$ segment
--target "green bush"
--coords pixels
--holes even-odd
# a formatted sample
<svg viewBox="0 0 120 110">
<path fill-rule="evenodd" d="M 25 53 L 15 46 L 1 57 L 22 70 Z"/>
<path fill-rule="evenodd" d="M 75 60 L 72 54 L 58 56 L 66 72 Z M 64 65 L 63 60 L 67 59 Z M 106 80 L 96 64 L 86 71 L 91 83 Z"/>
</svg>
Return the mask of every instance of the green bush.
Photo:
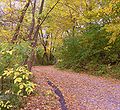
<svg viewBox="0 0 120 110">
<path fill-rule="evenodd" d="M 119 36 L 118 39 L 112 44 L 108 44 L 109 40 L 106 36 L 112 35 L 111 34 L 107 32 L 102 28 L 103 26 L 98 25 L 100 24 L 90 24 L 90 26 L 89 24 L 81 35 L 81 33 L 76 31 L 75 36 L 70 36 L 66 36 L 63 41 L 63 45 L 59 48 L 59 56 L 58 63 L 57 65 L 62 68 L 72 69 L 77 71 L 84 70 L 89 70 L 93 71 L 93 70 L 97 72 L 96 74 L 98 75 L 102 75 L 107 73 L 109 71 L 105 69 L 107 65 L 111 65 L 111 66 L 116 64 L 117 65 L 119 64 L 120 60 L 120 40 Z"/>
<path fill-rule="evenodd" d="M 0 86 L 0 108 L 3 110 L 12 109 L 16 109 L 20 106 L 21 100 L 22 102 L 23 97 L 28 95 L 33 91 L 35 84 L 30 81 L 30 76 L 32 73 L 28 71 L 27 66 L 24 65 L 25 61 L 28 57 L 31 51 L 31 46 L 30 48 L 29 43 L 23 41 L 18 44 L 5 43 L 1 43 L 0 48 Z"/>
</svg>

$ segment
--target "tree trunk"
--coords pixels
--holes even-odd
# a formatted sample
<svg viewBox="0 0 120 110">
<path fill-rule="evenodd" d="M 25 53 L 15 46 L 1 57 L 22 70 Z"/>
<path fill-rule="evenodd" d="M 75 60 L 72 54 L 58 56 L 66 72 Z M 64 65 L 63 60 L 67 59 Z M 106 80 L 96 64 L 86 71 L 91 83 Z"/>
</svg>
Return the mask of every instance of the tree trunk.
<svg viewBox="0 0 120 110">
<path fill-rule="evenodd" d="M 35 14 L 36 4 L 36 0 L 34 0 L 33 6 L 32 9 L 32 22 L 30 27 L 30 31 L 28 35 L 29 40 L 32 40 L 32 35 L 34 30 L 35 22 Z"/>
<path fill-rule="evenodd" d="M 30 72 L 35 61 L 35 52 L 34 48 L 36 47 L 37 43 L 38 36 L 40 27 L 40 14 L 42 14 L 44 4 L 44 0 L 42 0 L 41 5 L 39 9 L 39 16 L 37 21 L 37 25 L 35 29 L 35 31 L 33 37 L 34 42 L 32 44 L 32 48 L 34 49 L 32 49 L 30 58 L 28 62 L 28 68 Z"/>
<path fill-rule="evenodd" d="M 19 21 L 19 23 L 18 23 L 13 37 L 11 42 L 14 43 L 16 41 L 19 34 L 20 28 L 24 18 L 26 12 L 30 4 L 31 0 L 28 0 L 28 1 L 24 7 L 21 14 Z"/>
</svg>

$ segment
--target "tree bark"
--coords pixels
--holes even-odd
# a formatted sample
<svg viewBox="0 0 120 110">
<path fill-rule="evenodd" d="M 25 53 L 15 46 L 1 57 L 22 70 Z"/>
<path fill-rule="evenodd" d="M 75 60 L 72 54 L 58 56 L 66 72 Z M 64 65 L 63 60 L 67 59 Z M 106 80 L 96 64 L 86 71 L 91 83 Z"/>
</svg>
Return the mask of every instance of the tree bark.
<svg viewBox="0 0 120 110">
<path fill-rule="evenodd" d="M 36 25 L 35 31 L 33 37 L 34 42 L 32 44 L 32 48 L 34 49 L 32 49 L 30 58 L 28 62 L 28 67 L 29 71 L 31 71 L 33 64 L 35 60 L 35 52 L 34 48 L 36 47 L 37 43 L 38 36 L 40 27 L 40 21 L 41 17 L 40 19 L 40 14 L 42 14 L 44 4 L 44 0 L 42 0 L 39 10 L 39 16 L 37 20 L 37 27 Z"/>
<path fill-rule="evenodd" d="M 32 22 L 30 27 L 30 31 L 28 35 L 29 40 L 32 40 L 32 35 L 34 30 L 35 22 L 35 14 L 36 4 L 36 0 L 34 0 L 33 6 L 32 9 Z"/>
<path fill-rule="evenodd" d="M 18 23 L 16 28 L 15 31 L 14 35 L 11 42 L 14 43 L 16 41 L 19 34 L 20 28 L 24 18 L 26 12 L 30 4 L 31 0 L 28 0 L 28 1 L 24 7 L 21 14 L 19 21 L 19 23 Z"/>
<path fill-rule="evenodd" d="M 35 52 L 34 48 L 36 47 L 38 38 L 39 31 L 41 27 L 41 26 L 47 18 L 50 13 L 55 7 L 59 2 L 61 0 L 58 0 L 48 12 L 43 20 L 41 22 L 41 18 L 40 15 L 42 14 L 45 0 L 42 0 L 41 3 L 39 10 L 39 16 L 37 20 L 37 27 L 36 25 L 33 37 L 32 49 L 33 47 L 32 52 L 32 53 L 30 57 L 31 58 L 29 59 L 33 61 L 28 61 L 29 62 L 28 66 L 30 71 L 31 71 L 33 64 L 34 60 L 35 62 Z M 32 55 L 33 53 L 34 55 Z"/>
</svg>

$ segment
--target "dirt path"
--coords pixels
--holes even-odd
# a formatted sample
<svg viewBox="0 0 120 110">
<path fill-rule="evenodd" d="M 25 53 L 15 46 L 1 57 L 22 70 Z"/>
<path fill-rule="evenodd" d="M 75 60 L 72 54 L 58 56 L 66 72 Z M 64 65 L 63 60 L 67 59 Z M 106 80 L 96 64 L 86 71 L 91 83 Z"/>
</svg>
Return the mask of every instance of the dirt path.
<svg viewBox="0 0 120 110">
<path fill-rule="evenodd" d="M 41 76 L 44 80 L 44 82 L 49 81 L 52 83 L 53 87 L 57 87 L 60 91 L 64 97 L 66 105 L 68 110 L 120 110 L 120 81 L 110 79 L 100 78 L 93 76 L 85 74 L 81 74 L 70 72 L 63 71 L 53 68 L 55 67 L 49 66 L 45 66 L 37 67 L 37 66 L 33 68 L 34 76 L 38 78 L 36 79 L 42 82 Z M 51 109 L 45 109 L 48 110 L 62 110 L 61 105 L 60 105 L 55 108 Z M 40 110 L 45 110 L 43 109 L 37 109 Z M 49 86 L 50 84 L 47 85 L 47 82 L 46 85 Z M 57 102 L 57 104 L 59 103 L 61 102 Z M 52 90 L 54 89 L 52 88 L 51 88 Z M 64 106 L 64 103 L 63 104 Z"/>
</svg>

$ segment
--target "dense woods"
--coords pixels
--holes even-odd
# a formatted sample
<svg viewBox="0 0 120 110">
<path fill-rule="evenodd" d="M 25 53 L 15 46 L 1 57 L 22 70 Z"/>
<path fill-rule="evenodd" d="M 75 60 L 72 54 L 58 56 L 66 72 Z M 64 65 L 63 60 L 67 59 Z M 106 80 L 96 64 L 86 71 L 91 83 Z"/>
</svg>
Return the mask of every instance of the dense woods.
<svg viewBox="0 0 120 110">
<path fill-rule="evenodd" d="M 77 71 L 86 71 L 91 74 L 95 75 L 99 75 L 108 76 L 119 79 L 120 77 L 120 0 L 0 0 L 0 107 L 2 110 L 13 109 L 17 109 L 20 107 L 21 101 L 24 97 L 30 95 L 34 91 L 35 85 L 31 80 L 32 75 L 31 70 L 33 65 L 56 65 L 57 67 L 65 69 L 65 68 L 70 69 Z"/>
</svg>

